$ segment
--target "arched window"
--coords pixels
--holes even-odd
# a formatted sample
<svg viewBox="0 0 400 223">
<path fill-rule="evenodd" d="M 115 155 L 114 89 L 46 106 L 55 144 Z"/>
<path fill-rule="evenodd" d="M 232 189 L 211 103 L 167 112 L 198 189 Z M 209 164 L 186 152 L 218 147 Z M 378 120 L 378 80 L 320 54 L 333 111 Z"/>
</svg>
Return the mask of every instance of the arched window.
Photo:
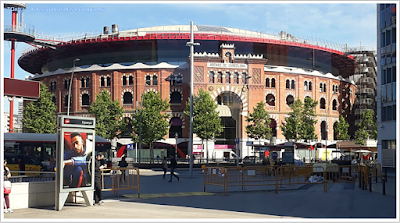
<svg viewBox="0 0 400 223">
<path fill-rule="evenodd" d="M 150 86 L 151 82 L 151 78 L 148 74 L 146 77 L 146 86 Z"/>
<path fill-rule="evenodd" d="M 228 71 L 225 75 L 225 83 L 231 83 L 230 78 L 231 80 L 230 75 L 230 74 Z"/>
<path fill-rule="evenodd" d="M 320 92 L 323 92 L 323 85 L 324 84 L 320 83 Z"/>
<path fill-rule="evenodd" d="M 64 97 L 64 107 L 68 107 L 68 95 L 67 93 Z M 70 102 L 72 102 L 72 95 L 70 98 Z M 70 103 L 71 108 L 72 107 L 72 103 Z"/>
<path fill-rule="evenodd" d="M 217 75 L 217 83 L 222 83 L 222 76 L 221 72 L 218 72 Z"/>
<path fill-rule="evenodd" d="M 158 76 L 153 76 L 153 86 L 157 86 L 158 84 Z"/>
<path fill-rule="evenodd" d="M 272 88 L 275 88 L 276 84 L 275 78 L 272 78 L 271 85 Z"/>
<path fill-rule="evenodd" d="M 89 106 L 90 100 L 89 95 L 87 94 L 83 94 L 82 97 L 82 106 Z"/>
<path fill-rule="evenodd" d="M 337 109 L 337 102 L 335 98 L 332 102 L 332 109 L 336 111 Z"/>
<path fill-rule="evenodd" d="M 277 135 L 277 129 L 276 131 L 277 124 L 275 120 L 275 119 L 270 118 L 270 123 L 269 125 L 272 131 L 271 132 L 273 137 L 276 137 Z"/>
<path fill-rule="evenodd" d="M 288 80 L 286 80 L 286 89 L 290 89 L 290 81 Z"/>
<path fill-rule="evenodd" d="M 124 76 L 122 78 L 122 85 L 125 86 L 127 85 L 127 78 L 128 77 Z"/>
<path fill-rule="evenodd" d="M 291 89 L 295 89 L 295 80 L 292 80 L 291 83 Z"/>
<path fill-rule="evenodd" d="M 236 71 L 233 76 L 233 83 L 235 84 L 239 84 L 239 75 Z"/>
<path fill-rule="evenodd" d="M 266 82 L 265 87 L 269 88 L 270 86 L 270 79 L 268 78 L 266 78 L 266 80 L 265 84 Z"/>
<path fill-rule="evenodd" d="M 90 78 L 86 78 L 86 87 L 90 87 Z"/>
<path fill-rule="evenodd" d="M 84 88 L 85 86 L 85 79 L 83 78 L 81 78 L 81 88 Z"/>
<path fill-rule="evenodd" d="M 310 98 L 312 97 L 306 96 L 304 99 L 304 103 L 306 100 L 306 98 L 312 99 Z"/>
<path fill-rule="evenodd" d="M 294 97 L 292 95 L 288 95 L 286 99 L 286 104 L 290 106 L 293 102 L 294 104 Z"/>
<path fill-rule="evenodd" d="M 321 98 L 320 101 L 320 109 L 325 109 L 326 105 L 325 107 L 326 102 L 324 98 Z"/>
<path fill-rule="evenodd" d="M 246 75 L 243 73 L 241 76 L 241 84 L 248 84 L 246 83 L 247 79 L 246 81 Z"/>
<path fill-rule="evenodd" d="M 177 91 L 173 92 L 170 94 L 170 103 L 178 104 L 178 103 L 180 104 L 181 102 L 181 97 L 182 99 L 181 94 L 180 92 L 175 92 Z"/>
<path fill-rule="evenodd" d="M 275 106 L 275 96 L 272 94 L 268 94 L 266 97 L 266 104 L 270 106 Z"/>
<path fill-rule="evenodd" d="M 324 83 L 323 90 L 323 92 L 326 92 L 326 85 L 327 87 L 326 83 Z"/>
<path fill-rule="evenodd" d="M 320 127 L 321 136 L 321 140 L 326 140 L 327 138 L 327 126 L 326 121 L 322 121 Z"/>
<path fill-rule="evenodd" d="M 133 76 L 129 76 L 129 85 L 133 85 Z"/>
<path fill-rule="evenodd" d="M 64 89 L 66 89 L 67 91 L 68 87 L 68 80 L 64 80 Z"/>
<path fill-rule="evenodd" d="M 214 72 L 210 72 L 212 73 L 209 73 L 209 83 L 214 83 Z"/>
<path fill-rule="evenodd" d="M 177 117 L 173 117 L 172 119 L 171 117 L 170 123 L 169 134 L 169 138 L 175 138 L 175 134 L 179 135 L 178 136 L 178 138 L 182 138 L 182 124 L 183 124 L 181 119 Z"/>
<path fill-rule="evenodd" d="M 101 77 L 100 80 L 100 86 L 103 87 L 105 86 L 105 82 L 104 77 Z"/>
<path fill-rule="evenodd" d="M 337 127 L 338 123 L 336 120 L 333 126 L 334 134 L 334 140 L 337 140 L 338 138 L 338 134 Z"/>
<path fill-rule="evenodd" d="M 309 85 L 308 91 L 309 89 L 311 92 L 312 88 L 312 82 L 310 80 Z"/>
<path fill-rule="evenodd" d="M 123 96 L 123 103 L 124 105 L 128 105 L 132 104 L 132 99 L 133 97 L 131 92 L 125 92 Z"/>
<path fill-rule="evenodd" d="M 111 86 L 111 77 L 107 77 L 107 86 Z"/>
<path fill-rule="evenodd" d="M 308 82 L 306 81 L 304 81 L 304 89 L 305 91 L 308 90 Z"/>
</svg>

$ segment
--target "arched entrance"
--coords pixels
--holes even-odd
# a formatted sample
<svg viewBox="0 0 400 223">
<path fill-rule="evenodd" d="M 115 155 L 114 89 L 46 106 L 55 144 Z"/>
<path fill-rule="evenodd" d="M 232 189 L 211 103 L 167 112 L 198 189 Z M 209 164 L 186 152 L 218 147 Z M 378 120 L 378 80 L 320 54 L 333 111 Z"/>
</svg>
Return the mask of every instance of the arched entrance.
<svg viewBox="0 0 400 223">
<path fill-rule="evenodd" d="M 218 105 L 217 109 L 221 118 L 221 123 L 223 127 L 223 132 L 218 136 L 216 138 L 215 145 L 236 145 L 235 138 L 242 138 L 242 135 L 240 134 L 242 126 L 241 125 L 242 106 L 243 102 L 242 98 L 236 93 L 231 91 L 223 91 L 218 94 L 215 98 L 215 100 Z"/>
</svg>

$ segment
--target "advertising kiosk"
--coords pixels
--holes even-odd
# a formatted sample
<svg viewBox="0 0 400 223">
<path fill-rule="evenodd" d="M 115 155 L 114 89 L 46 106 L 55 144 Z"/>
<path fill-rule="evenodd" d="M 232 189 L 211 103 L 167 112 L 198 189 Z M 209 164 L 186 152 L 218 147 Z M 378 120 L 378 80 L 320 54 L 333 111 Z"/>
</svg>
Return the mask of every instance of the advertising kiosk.
<svg viewBox="0 0 400 223">
<path fill-rule="evenodd" d="M 87 206 L 93 206 L 94 175 L 95 149 L 95 118 L 86 117 L 68 116 L 63 115 L 58 117 L 57 121 L 58 127 L 57 133 L 56 168 L 56 185 L 55 208 L 58 212 L 62 209 L 67 199 L 70 192 L 81 192 Z"/>
</svg>

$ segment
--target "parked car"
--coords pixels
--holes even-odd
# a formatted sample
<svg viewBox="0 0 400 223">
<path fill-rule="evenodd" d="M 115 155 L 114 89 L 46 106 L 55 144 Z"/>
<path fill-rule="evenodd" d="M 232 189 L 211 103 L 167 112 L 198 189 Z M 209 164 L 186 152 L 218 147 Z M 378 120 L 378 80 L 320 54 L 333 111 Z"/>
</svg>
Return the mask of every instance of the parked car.
<svg viewBox="0 0 400 223">
<path fill-rule="evenodd" d="M 258 162 L 258 157 L 254 156 L 245 156 L 243 159 L 243 163 L 249 163 L 253 164 Z"/>
</svg>

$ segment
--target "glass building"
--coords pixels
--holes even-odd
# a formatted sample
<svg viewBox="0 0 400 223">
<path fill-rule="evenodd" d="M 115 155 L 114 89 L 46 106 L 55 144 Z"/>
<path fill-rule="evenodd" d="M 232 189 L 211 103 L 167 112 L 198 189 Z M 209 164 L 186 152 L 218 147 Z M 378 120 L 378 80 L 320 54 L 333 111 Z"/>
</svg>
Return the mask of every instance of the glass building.
<svg viewBox="0 0 400 223">
<path fill-rule="evenodd" d="M 382 166 L 394 168 L 396 167 L 396 88 L 396 78 L 397 74 L 396 67 L 396 4 L 377 4 L 377 44 L 378 78 L 377 107 L 378 141 L 378 159 Z"/>
</svg>

